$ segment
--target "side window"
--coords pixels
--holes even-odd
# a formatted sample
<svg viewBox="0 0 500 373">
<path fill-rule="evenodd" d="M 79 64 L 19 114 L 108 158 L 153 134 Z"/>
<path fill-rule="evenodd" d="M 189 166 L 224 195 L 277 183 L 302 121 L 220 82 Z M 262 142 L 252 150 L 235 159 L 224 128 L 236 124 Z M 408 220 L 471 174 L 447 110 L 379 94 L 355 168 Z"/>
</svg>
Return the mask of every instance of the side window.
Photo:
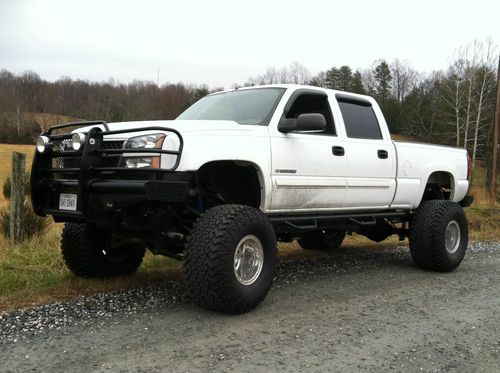
<svg viewBox="0 0 500 373">
<path fill-rule="evenodd" d="M 339 100 L 338 101 L 343 118 L 346 129 L 347 136 L 350 138 L 371 139 L 382 139 L 382 135 L 380 129 L 378 121 L 370 103 L 362 101 Z"/>
<path fill-rule="evenodd" d="M 303 93 L 296 98 L 288 112 L 286 116 L 287 119 L 295 119 L 301 114 L 318 113 L 323 114 L 326 119 L 327 123 L 327 129 L 323 132 L 319 132 L 314 133 L 316 134 L 336 135 L 335 128 L 327 96 Z"/>
</svg>

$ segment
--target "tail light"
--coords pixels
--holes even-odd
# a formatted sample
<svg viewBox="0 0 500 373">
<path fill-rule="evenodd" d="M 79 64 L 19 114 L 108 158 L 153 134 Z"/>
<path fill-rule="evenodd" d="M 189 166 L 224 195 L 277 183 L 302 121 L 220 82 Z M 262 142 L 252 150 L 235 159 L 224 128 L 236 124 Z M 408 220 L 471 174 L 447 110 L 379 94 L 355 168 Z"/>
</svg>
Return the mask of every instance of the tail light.
<svg viewBox="0 0 500 373">
<path fill-rule="evenodd" d="M 472 160 L 470 156 L 467 151 L 467 163 L 468 169 L 467 176 L 467 180 L 470 180 L 472 175 Z"/>
</svg>

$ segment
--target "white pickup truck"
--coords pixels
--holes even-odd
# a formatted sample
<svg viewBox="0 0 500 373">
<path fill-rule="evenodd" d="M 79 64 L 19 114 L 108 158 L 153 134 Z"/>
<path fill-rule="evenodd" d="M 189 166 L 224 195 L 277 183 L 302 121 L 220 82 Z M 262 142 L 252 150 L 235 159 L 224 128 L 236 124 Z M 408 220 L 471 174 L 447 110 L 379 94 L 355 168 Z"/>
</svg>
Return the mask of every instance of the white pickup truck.
<svg viewBox="0 0 500 373">
<path fill-rule="evenodd" d="M 233 90 L 209 95 L 191 106 L 175 120 L 107 124 L 101 121 L 70 123 L 53 127 L 38 138 L 31 177 L 33 207 L 40 216 L 52 215 L 56 222 L 65 222 L 62 238 L 62 253 L 70 271 L 81 277 L 105 277 L 132 273 L 140 266 L 145 250 L 183 260 L 185 264 L 185 281 L 194 301 L 202 306 L 223 312 L 240 313 L 252 309 L 266 296 L 275 275 L 277 243 L 297 240 L 304 249 L 333 250 L 340 246 L 347 232 L 356 232 L 378 242 L 396 233 L 401 239 L 409 237 L 411 253 L 417 265 L 429 270 L 450 271 L 459 265 L 465 254 L 468 238 L 467 221 L 462 207 L 470 205 L 472 198 L 467 196 L 470 160 L 465 149 L 392 141 L 381 111 L 372 97 L 308 86 L 274 85 Z"/>
</svg>

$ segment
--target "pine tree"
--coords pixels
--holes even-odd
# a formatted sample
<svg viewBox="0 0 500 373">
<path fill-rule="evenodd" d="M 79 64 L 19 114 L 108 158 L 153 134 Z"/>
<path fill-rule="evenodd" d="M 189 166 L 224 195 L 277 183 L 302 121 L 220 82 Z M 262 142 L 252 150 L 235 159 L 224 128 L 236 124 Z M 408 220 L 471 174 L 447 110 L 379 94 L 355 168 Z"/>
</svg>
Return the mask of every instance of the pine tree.
<svg viewBox="0 0 500 373">
<path fill-rule="evenodd" d="M 375 94 L 378 100 L 382 103 L 386 101 L 390 94 L 392 77 L 388 64 L 384 60 L 377 65 L 373 71 L 373 75 L 376 83 L 375 90 Z"/>
<path fill-rule="evenodd" d="M 325 82 L 325 87 L 331 89 L 338 89 L 339 83 L 339 70 L 335 67 L 333 67 L 326 71 Z"/>
<path fill-rule="evenodd" d="M 351 68 L 345 65 L 340 67 L 338 71 L 338 89 L 345 91 L 351 91 L 352 89 L 353 77 Z"/>
<path fill-rule="evenodd" d="M 362 81 L 362 77 L 360 72 L 356 71 L 353 75 L 352 79 L 351 88 L 350 87 L 352 93 L 366 94 Z"/>
</svg>

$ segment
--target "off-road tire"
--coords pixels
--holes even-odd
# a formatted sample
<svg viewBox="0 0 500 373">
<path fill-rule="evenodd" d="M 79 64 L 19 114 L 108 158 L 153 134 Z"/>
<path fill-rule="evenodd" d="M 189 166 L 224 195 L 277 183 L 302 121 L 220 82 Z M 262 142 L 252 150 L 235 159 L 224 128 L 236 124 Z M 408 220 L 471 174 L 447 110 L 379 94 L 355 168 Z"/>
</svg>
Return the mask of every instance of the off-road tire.
<svg viewBox="0 0 500 373">
<path fill-rule="evenodd" d="M 448 272 L 454 270 L 462 261 L 466 251 L 468 242 L 468 225 L 466 217 L 462 207 L 456 203 L 442 200 L 430 200 L 424 202 L 420 205 L 411 221 L 410 230 L 410 251 L 415 263 L 421 268 L 441 272 Z M 455 252 L 451 253 L 446 249 L 445 240 L 446 229 L 451 221 L 457 222 L 460 229 L 460 242 Z"/>
<path fill-rule="evenodd" d="M 298 240 L 299 245 L 306 250 L 311 250 L 330 251 L 339 248 L 342 244 L 346 234 L 345 231 L 315 231 L 313 232 L 308 232 Z"/>
<path fill-rule="evenodd" d="M 145 253 L 145 249 L 137 244 L 133 243 L 125 244 L 113 249 L 110 248 L 111 232 L 106 230 L 101 230 L 92 225 L 81 223 L 66 223 L 63 229 L 61 243 L 61 249 L 64 260 L 71 272 L 77 276 L 85 278 L 103 278 L 131 274 L 135 272 L 142 262 Z M 103 251 L 109 252 L 107 256 Z"/>
<path fill-rule="evenodd" d="M 187 240 L 184 264 L 185 268 L 185 282 L 193 301 L 204 308 L 220 312 L 237 314 L 246 312 L 257 306 L 265 297 L 272 284 L 275 275 L 277 258 L 277 244 L 274 229 L 265 215 L 259 210 L 252 207 L 241 205 L 220 205 L 210 209 L 197 220 Z M 262 244 L 264 260 L 260 274 L 252 284 L 244 285 L 238 281 L 234 268 L 235 251 L 240 241 L 249 234 L 258 238 Z"/>
</svg>

